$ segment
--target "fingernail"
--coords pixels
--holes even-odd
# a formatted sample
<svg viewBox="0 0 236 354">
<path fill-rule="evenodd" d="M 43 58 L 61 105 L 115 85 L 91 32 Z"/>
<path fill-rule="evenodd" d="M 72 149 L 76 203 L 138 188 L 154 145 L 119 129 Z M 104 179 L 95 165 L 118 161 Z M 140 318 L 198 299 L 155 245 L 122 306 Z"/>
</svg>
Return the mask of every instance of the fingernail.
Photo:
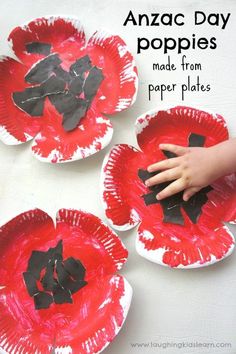
<svg viewBox="0 0 236 354">
<path fill-rule="evenodd" d="M 156 196 L 157 201 L 158 200 L 160 199 L 160 195 L 158 193 Z"/>
<path fill-rule="evenodd" d="M 147 179 L 147 181 L 145 181 L 145 185 L 148 186 L 150 185 L 150 183 Z"/>
<path fill-rule="evenodd" d="M 151 172 L 152 170 L 151 166 L 150 168 L 149 166 L 147 169 L 148 172 Z"/>
</svg>

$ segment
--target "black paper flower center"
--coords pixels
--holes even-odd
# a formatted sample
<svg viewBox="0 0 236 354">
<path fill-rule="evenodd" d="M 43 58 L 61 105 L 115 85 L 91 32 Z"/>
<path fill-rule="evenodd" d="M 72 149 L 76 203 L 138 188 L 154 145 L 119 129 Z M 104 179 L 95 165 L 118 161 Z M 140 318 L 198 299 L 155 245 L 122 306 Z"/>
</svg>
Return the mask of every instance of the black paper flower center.
<svg viewBox="0 0 236 354">
<path fill-rule="evenodd" d="M 26 44 L 26 49 L 28 53 L 36 53 L 48 56 L 33 65 L 26 75 L 25 78 L 26 83 L 34 85 L 26 88 L 24 91 L 12 93 L 12 99 L 17 107 L 28 114 L 33 117 L 39 117 L 43 115 L 45 101 L 47 97 L 59 113 L 63 115 L 62 124 L 65 131 L 71 131 L 77 127 L 91 105 L 104 78 L 103 74 L 101 69 L 92 65 L 90 57 L 86 55 L 78 59 L 70 66 L 69 71 L 64 70 L 61 65 L 62 61 L 57 53 L 50 53 L 51 49 L 51 44 L 36 42 Z"/>
<path fill-rule="evenodd" d="M 62 240 L 58 242 L 55 248 L 49 248 L 49 250 L 45 252 L 41 251 L 33 251 L 29 260 L 28 263 L 27 271 L 23 273 L 23 276 L 27 290 L 30 296 L 34 298 L 35 309 L 48 309 L 53 302 L 56 304 L 73 303 L 72 295 L 78 291 L 88 283 L 84 280 L 86 269 L 80 261 L 71 257 L 63 261 L 63 245 Z"/>
<path fill-rule="evenodd" d="M 207 201 L 208 200 L 207 193 L 211 191 L 213 187 L 209 186 L 202 189 L 197 193 L 191 197 L 188 201 L 183 201 L 183 192 L 180 192 L 174 195 L 159 201 L 156 199 L 156 195 L 164 189 L 174 181 L 157 184 L 149 188 L 150 193 L 143 195 L 142 197 L 144 201 L 147 206 L 159 203 L 163 210 L 164 217 L 163 221 L 166 222 L 183 225 L 184 223 L 184 219 L 182 214 L 181 207 L 182 207 L 190 219 L 193 223 L 197 223 L 198 219 L 202 212 L 202 208 Z M 204 136 L 192 133 L 189 136 L 189 147 L 197 147 L 204 146 L 205 138 Z M 156 172 L 150 173 L 146 170 L 138 169 L 138 175 L 144 184 L 146 180 L 161 172 Z M 167 151 L 163 151 L 163 152 L 167 158 L 172 158 L 177 156 L 175 154 Z"/>
</svg>

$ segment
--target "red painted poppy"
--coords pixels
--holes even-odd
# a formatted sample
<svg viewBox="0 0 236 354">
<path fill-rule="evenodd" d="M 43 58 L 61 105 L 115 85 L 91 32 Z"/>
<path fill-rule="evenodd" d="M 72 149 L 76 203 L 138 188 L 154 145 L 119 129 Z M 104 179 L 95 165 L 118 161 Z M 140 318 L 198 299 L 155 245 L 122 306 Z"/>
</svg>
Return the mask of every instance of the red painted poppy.
<svg viewBox="0 0 236 354">
<path fill-rule="evenodd" d="M 154 196 L 167 185 L 163 184 L 150 189 L 143 182 L 148 178 L 147 167 L 157 161 L 172 157 L 166 152 L 159 149 L 159 143 L 170 143 L 185 146 L 203 146 L 208 147 L 228 139 L 228 131 L 224 119 L 218 114 L 214 115 L 196 109 L 185 107 L 176 107 L 165 111 L 153 111 L 143 115 L 137 119 L 136 124 L 137 140 L 141 151 L 131 146 L 124 144 L 116 145 L 105 159 L 102 171 L 102 194 L 106 215 L 114 228 L 120 230 L 128 230 L 140 224 L 136 244 L 136 249 L 140 255 L 154 262 L 171 267 L 188 268 L 199 267 L 214 263 L 228 256 L 234 248 L 234 239 L 224 222 L 236 222 L 236 176 L 232 175 L 222 178 L 198 193 L 187 202 L 184 202 L 181 193 L 160 202 Z"/>
<path fill-rule="evenodd" d="M 97 353 L 103 350 L 115 337 L 124 323 L 130 305 L 132 294 L 132 290 L 129 284 L 122 276 L 116 274 L 126 261 L 128 253 L 118 236 L 95 216 L 81 211 L 62 209 L 58 212 L 55 228 L 53 221 L 47 213 L 37 209 L 23 213 L 0 228 L 0 236 L 1 263 L 0 272 L 0 348 L 10 353 Z"/>
<path fill-rule="evenodd" d="M 97 152 L 104 148 L 111 140 L 113 131 L 111 121 L 103 114 L 114 114 L 127 108 L 135 101 L 137 90 L 137 70 L 132 56 L 123 40 L 119 36 L 111 35 L 101 31 L 96 32 L 86 44 L 84 32 L 80 22 L 76 19 L 57 17 L 48 17 L 35 20 L 23 26 L 14 28 L 8 39 L 15 54 L 21 62 L 9 57 L 0 57 L 0 139 L 7 144 L 20 144 L 33 139 L 32 152 L 39 160 L 51 162 L 64 162 L 84 158 Z"/>
</svg>

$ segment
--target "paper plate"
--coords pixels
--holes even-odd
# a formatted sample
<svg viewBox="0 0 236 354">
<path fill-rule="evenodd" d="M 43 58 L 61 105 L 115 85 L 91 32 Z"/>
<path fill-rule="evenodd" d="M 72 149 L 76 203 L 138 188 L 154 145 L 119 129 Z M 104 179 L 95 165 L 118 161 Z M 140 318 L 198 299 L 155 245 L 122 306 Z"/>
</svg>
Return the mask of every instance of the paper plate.
<svg viewBox="0 0 236 354">
<path fill-rule="evenodd" d="M 156 191 L 145 186 L 144 181 L 148 178 L 147 167 L 151 164 L 170 156 L 159 149 L 159 143 L 171 143 L 184 146 L 210 146 L 228 139 L 228 131 L 224 119 L 218 114 L 212 114 L 199 110 L 187 107 L 176 107 L 168 110 L 148 112 L 137 119 L 136 126 L 137 141 L 141 150 L 125 144 L 115 145 L 105 159 L 102 170 L 102 200 L 104 205 L 106 216 L 113 227 L 118 230 L 127 230 L 139 225 L 136 247 L 138 254 L 154 262 L 171 267 L 186 268 L 200 267 L 215 263 L 229 255 L 234 247 L 234 239 L 224 222 L 236 222 L 236 175 L 228 176 L 217 181 L 210 187 L 203 189 L 187 202 L 183 202 L 181 194 L 159 203 L 155 197 Z M 162 184 L 156 188 L 165 188 Z"/>
<path fill-rule="evenodd" d="M 0 280 L 0 349 L 7 353 L 69 353 L 99 353 L 112 341 L 122 327 L 128 312 L 132 295 L 132 289 L 128 282 L 121 276 L 116 274 L 127 260 L 128 252 L 116 234 L 104 224 L 94 215 L 81 211 L 62 209 L 58 212 L 55 226 L 49 215 L 37 209 L 28 211 L 11 220 L 0 229 L 0 249 L 1 257 Z"/>
<path fill-rule="evenodd" d="M 19 144 L 34 139 L 32 146 L 32 151 L 35 157 L 43 161 L 57 163 L 71 161 L 87 157 L 103 149 L 111 141 L 113 130 L 110 120 L 103 114 L 114 114 L 128 108 L 136 99 L 138 81 L 136 68 L 133 57 L 122 39 L 118 36 L 109 34 L 103 31 L 97 31 L 86 43 L 85 36 L 82 26 L 78 19 L 51 16 L 36 19 L 22 26 L 15 28 L 9 36 L 8 40 L 16 56 L 20 59 L 21 63 L 9 57 L 0 57 L 0 139 L 7 144 Z"/>
</svg>

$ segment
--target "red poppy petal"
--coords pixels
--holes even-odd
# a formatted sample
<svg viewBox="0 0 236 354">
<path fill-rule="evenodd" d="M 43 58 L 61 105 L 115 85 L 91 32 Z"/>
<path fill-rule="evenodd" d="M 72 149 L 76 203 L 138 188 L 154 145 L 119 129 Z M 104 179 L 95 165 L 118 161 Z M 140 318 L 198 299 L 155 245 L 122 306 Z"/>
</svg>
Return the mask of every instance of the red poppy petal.
<svg viewBox="0 0 236 354">
<path fill-rule="evenodd" d="M 0 228 L 0 256 L 1 260 L 0 277 L 0 289 L 2 285 L 7 288 L 7 291 L 13 291 L 16 284 L 21 284 L 22 273 L 27 269 L 27 263 L 33 249 L 39 250 L 42 246 L 43 240 L 49 242 L 55 238 L 55 229 L 52 218 L 46 213 L 39 209 L 33 209 L 35 210 L 30 210 L 19 215 Z M 12 279 L 15 279 L 15 283 L 12 283 Z"/>
<path fill-rule="evenodd" d="M 106 274 L 113 274 L 123 266 L 127 259 L 128 255 L 128 251 L 116 234 L 97 217 L 91 214 L 82 211 L 63 209 L 58 211 L 57 220 L 57 234 L 59 239 L 62 234 L 64 241 L 64 257 L 74 257 L 80 259 L 86 269 L 86 281 L 95 276 Z M 73 238 L 69 236 L 73 234 Z"/>
<path fill-rule="evenodd" d="M 217 220 L 224 222 L 234 223 L 236 220 L 236 192 L 235 194 L 236 188 L 236 173 L 228 176 L 221 178 L 212 184 L 213 190 L 208 194 L 209 200 L 204 207 L 203 211 L 204 211 L 199 220 L 202 224 L 208 225 L 211 227 L 215 227 Z"/>
<path fill-rule="evenodd" d="M 26 142 L 32 139 L 39 130 L 41 123 L 39 119 L 33 118 L 18 108 L 13 102 L 12 97 L 13 92 L 21 91 L 25 89 L 24 75 L 27 71 L 26 67 L 14 59 L 7 57 L 1 57 L 0 60 L 0 140 L 9 145 L 14 145 Z"/>
<path fill-rule="evenodd" d="M 125 43 L 119 36 L 114 36 L 102 31 L 97 31 L 89 40 L 87 48 L 89 54 L 92 60 L 93 64 L 101 68 L 105 77 L 104 81 L 102 83 L 98 92 L 99 102 L 99 108 L 103 113 L 110 114 L 124 110 L 134 103 L 136 98 L 138 82 L 137 71 L 132 54 L 129 52 Z"/>
<path fill-rule="evenodd" d="M 0 308 L 1 312 L 0 325 L 0 347 L 7 352 L 48 354 L 54 351 L 57 353 L 96 353 L 102 351 L 114 338 L 118 333 L 122 326 L 126 318 L 129 309 L 132 296 L 132 289 L 129 284 L 122 276 L 114 275 L 96 279 L 88 284 L 74 295 L 74 304 L 57 305 L 54 314 L 50 314 L 47 310 L 36 311 L 32 308 L 23 307 L 18 296 L 0 295 Z"/>
<path fill-rule="evenodd" d="M 16 27 L 9 35 L 8 39 L 12 46 L 12 48 L 18 58 L 19 58 L 27 65 L 31 65 L 35 62 L 44 57 L 46 55 L 28 53 L 26 49 L 26 44 L 37 42 L 44 43 L 52 45 L 51 49 L 51 53 L 56 52 L 66 56 L 73 46 L 73 51 L 78 51 L 85 45 L 85 35 L 83 29 L 79 20 L 75 18 L 66 18 L 58 16 L 50 16 L 36 19 L 22 26 Z"/>
<path fill-rule="evenodd" d="M 125 144 L 121 144 L 115 146 L 110 152 L 104 160 L 101 178 L 102 198 L 105 210 L 106 216 L 113 227 L 118 230 L 127 230 L 136 226 L 141 221 L 136 211 L 133 207 L 132 199 L 134 196 L 132 189 L 135 185 L 134 181 L 138 180 L 137 171 L 137 160 L 141 158 L 141 153 L 136 149 L 131 146 Z"/>
<path fill-rule="evenodd" d="M 73 306 L 70 307 L 65 317 L 64 325 L 60 325 L 58 320 L 58 330 L 56 333 L 56 352 L 63 352 L 63 349 L 70 347 L 69 353 L 98 353 L 105 349 L 118 333 L 124 322 L 129 309 L 132 296 L 132 290 L 128 282 L 122 276 L 117 275 L 113 276 L 106 276 L 95 280 L 89 283 L 74 296 L 75 301 Z M 71 323 L 68 325 L 68 319 Z"/>
<path fill-rule="evenodd" d="M 155 110 L 149 112 L 139 117 L 136 122 L 136 131 L 138 143 L 141 149 L 144 151 L 152 152 L 157 162 L 158 159 L 163 159 L 163 155 L 159 148 L 159 143 L 170 143 L 185 146 L 187 145 L 189 133 L 193 133 L 206 136 L 205 146 L 211 146 L 227 139 L 228 139 L 228 132 L 224 118 L 217 114 L 212 114 L 192 108 L 187 107 L 177 106 L 177 107 L 166 110 L 159 111 Z"/>
<path fill-rule="evenodd" d="M 72 131 L 68 132 L 65 131 L 62 125 L 62 117 L 47 100 L 46 103 L 45 114 L 43 122 L 43 126 L 39 134 L 36 136 L 32 146 L 32 151 L 35 157 L 42 161 L 46 162 L 59 163 L 81 159 L 92 155 L 101 150 L 108 145 L 111 140 L 113 132 L 113 129 L 109 119 L 98 112 L 94 106 L 89 109 L 85 116 L 81 121 L 78 127 Z"/>
<path fill-rule="evenodd" d="M 184 228 L 176 225 L 170 225 L 166 226 L 157 221 L 150 224 L 147 219 L 140 225 L 136 242 L 136 251 L 142 256 L 153 262 L 166 266 L 182 268 L 196 268 L 201 267 L 215 263 L 225 258 L 231 254 L 234 248 L 234 238 L 227 227 L 222 225 L 213 229 L 203 225 L 191 225 L 191 230 L 189 227 Z"/>
</svg>

